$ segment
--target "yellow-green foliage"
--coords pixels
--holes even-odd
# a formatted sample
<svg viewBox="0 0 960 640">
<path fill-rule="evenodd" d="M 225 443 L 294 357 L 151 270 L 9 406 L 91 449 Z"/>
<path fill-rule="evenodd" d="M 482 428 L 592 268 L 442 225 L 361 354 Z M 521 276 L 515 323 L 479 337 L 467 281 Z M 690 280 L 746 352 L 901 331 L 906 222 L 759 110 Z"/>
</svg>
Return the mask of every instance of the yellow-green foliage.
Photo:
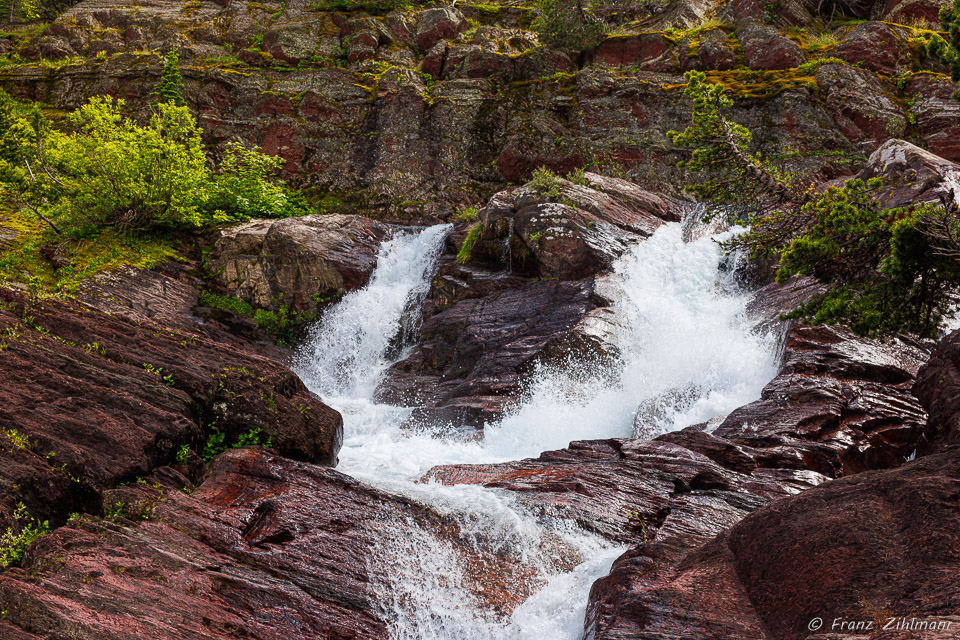
<svg viewBox="0 0 960 640">
<path fill-rule="evenodd" d="M 8 451 L 29 449 L 31 443 L 28 435 L 13 428 L 0 428 L 0 433 L 6 440 L 6 447 Z"/>
<path fill-rule="evenodd" d="M 819 90 L 814 74 L 817 68 L 802 66 L 794 69 L 771 71 L 759 71 L 740 69 L 724 71 L 706 71 L 706 82 L 722 85 L 734 99 L 760 98 L 770 98 L 786 90 L 804 88 L 814 91 Z M 687 84 L 676 85 L 663 85 L 663 88 L 670 90 L 684 90 Z"/>
</svg>

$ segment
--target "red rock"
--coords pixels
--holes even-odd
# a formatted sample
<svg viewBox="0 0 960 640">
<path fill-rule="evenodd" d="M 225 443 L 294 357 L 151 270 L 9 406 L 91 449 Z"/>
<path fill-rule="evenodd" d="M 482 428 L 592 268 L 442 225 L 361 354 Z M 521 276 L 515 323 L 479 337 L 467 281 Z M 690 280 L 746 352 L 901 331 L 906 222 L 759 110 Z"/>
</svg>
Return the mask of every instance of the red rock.
<svg viewBox="0 0 960 640">
<path fill-rule="evenodd" d="M 955 448 L 948 453 L 930 457 L 891 471 L 869 472 L 830 482 L 762 507 L 710 541 L 692 535 L 662 536 L 634 548 L 615 562 L 610 575 L 593 584 L 586 619 L 587 635 L 597 640 L 679 634 L 692 638 L 755 638 L 759 640 L 851 637 L 834 635 L 833 620 L 873 621 L 875 630 L 892 617 L 928 619 L 944 616 L 955 625 L 960 584 L 952 578 L 960 568 L 960 511 L 956 510 L 957 486 L 960 481 L 960 456 Z M 870 638 L 940 638 L 944 635 L 917 633 L 871 633 Z M 826 623 L 822 629 L 810 626 L 816 618 Z"/>
<path fill-rule="evenodd" d="M 605 39 L 593 52 L 593 63 L 613 66 L 626 66 L 653 71 L 675 72 L 679 70 L 679 65 L 676 59 L 676 54 L 670 42 L 659 34 L 640 34 L 636 35 L 613 36 Z"/>
<path fill-rule="evenodd" d="M 917 202 L 940 202 L 942 197 L 946 197 L 951 189 L 955 190 L 960 170 L 960 166 L 952 162 L 903 140 L 889 140 L 871 154 L 867 166 L 856 176 L 865 180 L 877 177 L 882 178 L 883 186 L 877 198 L 888 208 L 908 205 Z"/>
<path fill-rule="evenodd" d="M 928 25 L 939 25 L 939 10 L 948 4 L 942 0 L 885 0 L 883 6 L 879 8 L 882 19 L 886 21 L 907 24 L 917 19 L 926 21 Z"/>
<path fill-rule="evenodd" d="M 933 352 L 929 360 L 920 370 L 913 391 L 930 413 L 926 435 L 934 447 L 939 448 L 960 442 L 960 332 L 953 332 L 942 341 Z"/>
<path fill-rule="evenodd" d="M 816 73 L 816 79 L 827 106 L 831 108 L 836 126 L 842 130 L 847 138 L 870 153 L 888 139 L 901 137 L 905 134 L 908 124 L 900 101 L 889 83 L 866 71 L 838 64 L 828 64 L 820 67 Z"/>
<path fill-rule="evenodd" d="M 748 21 L 737 27 L 736 36 L 742 46 L 745 59 L 747 64 L 751 69 L 760 70 L 778 70 L 796 67 L 803 62 L 803 55 L 798 45 L 788 38 L 780 35 L 773 29 L 754 21 Z"/>
<path fill-rule="evenodd" d="M 881 22 L 869 21 L 859 25 L 844 37 L 842 41 L 831 50 L 829 54 L 853 64 L 858 63 L 864 68 L 889 76 L 893 76 L 912 67 L 912 61 L 909 51 L 901 51 L 900 40 L 890 27 Z"/>
<path fill-rule="evenodd" d="M 956 85 L 947 79 L 921 73 L 916 75 L 906 89 L 907 94 L 916 98 L 911 110 L 916 118 L 916 124 L 930 151 L 948 160 L 960 161 L 960 103 L 953 97 L 957 92 Z"/>
<path fill-rule="evenodd" d="M 446 39 L 452 39 L 467 28 L 466 21 L 462 14 L 455 9 L 446 7 L 439 7 L 425 10 L 419 14 L 415 31 L 416 46 L 423 52 L 427 52 L 440 41 Z"/>
<path fill-rule="evenodd" d="M 206 439 L 206 429 L 215 428 L 225 433 L 228 445 L 249 430 L 259 428 L 285 456 L 334 465 L 342 437 L 342 421 L 338 413 L 320 403 L 286 367 L 277 362 L 191 332 L 132 322 L 128 319 L 61 302 L 31 303 L 9 290 L 0 290 L 4 306 L 0 320 L 7 329 L 0 355 L 0 425 L 10 425 L 29 439 L 26 447 L 18 449 L 10 438 L 0 435 L 11 454 L 0 467 L 0 481 L 5 489 L 0 500 L 0 526 L 7 527 L 14 502 L 23 501 L 34 516 L 60 524 L 70 511 L 97 511 L 95 493 L 120 482 L 148 474 L 155 467 L 170 463 L 182 444 L 198 449 Z M 148 365 L 161 373 L 146 371 Z"/>
<path fill-rule="evenodd" d="M 736 68 L 736 53 L 725 32 L 719 29 L 711 29 L 703 33 L 697 54 L 701 69 L 722 71 Z"/>
<path fill-rule="evenodd" d="M 490 607 L 498 602 L 505 614 L 534 588 L 525 562 L 475 550 L 472 536 L 460 534 L 456 523 L 408 500 L 378 491 L 334 470 L 281 458 L 260 449 L 233 450 L 216 458 L 204 483 L 189 495 L 175 490 L 134 485 L 110 493 L 112 500 L 123 500 L 125 517 L 108 522 L 94 518 L 78 519 L 35 542 L 27 551 L 22 568 L 0 572 L 0 607 L 7 612 L 6 623 L 41 637 L 104 637 L 121 640 L 257 637 L 269 640 L 320 638 L 387 639 L 390 620 L 384 610 L 392 610 L 389 572 L 399 570 L 397 546 L 432 535 L 439 536 L 471 571 L 465 585 Z M 409 554 L 428 554 L 431 550 L 412 546 Z"/>
<path fill-rule="evenodd" d="M 805 447 L 806 466 L 831 477 L 872 469 L 896 466 L 922 444 L 926 414 L 911 393 L 914 377 L 928 355 L 917 346 L 897 340 L 882 342 L 854 336 L 845 329 L 794 325 L 787 334 L 784 358 L 777 376 L 765 387 L 759 400 L 733 411 L 713 432 L 717 436 L 755 447 L 817 443 L 812 447 Z"/>
</svg>

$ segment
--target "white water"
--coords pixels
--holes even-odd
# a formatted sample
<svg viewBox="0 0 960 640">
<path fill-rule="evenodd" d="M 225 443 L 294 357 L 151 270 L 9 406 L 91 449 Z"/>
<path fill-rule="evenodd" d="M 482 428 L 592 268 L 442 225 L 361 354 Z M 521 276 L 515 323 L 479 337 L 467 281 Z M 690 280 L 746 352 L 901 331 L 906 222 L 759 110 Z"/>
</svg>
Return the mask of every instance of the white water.
<svg viewBox="0 0 960 640">
<path fill-rule="evenodd" d="M 480 639 L 579 639 L 588 590 L 623 550 L 581 530 L 572 523 L 539 518 L 518 504 L 514 493 L 468 485 L 451 486 L 417 482 L 427 470 L 438 464 L 493 463 L 535 456 L 542 451 L 564 447 L 572 440 L 639 435 L 645 437 L 726 415 L 730 410 L 755 399 L 775 373 L 773 341 L 753 334 L 745 312 L 746 296 L 732 288 L 720 271 L 721 250 L 708 236 L 684 244 L 680 224 L 669 224 L 627 253 L 615 266 L 619 282 L 615 310 L 621 326 L 618 338 L 620 357 L 615 364 L 571 363 L 567 368 L 535 371 L 521 404 L 497 425 L 487 425 L 483 441 L 466 441 L 402 427 L 413 410 L 374 403 L 375 387 L 396 353 L 395 343 L 427 292 L 434 264 L 448 229 L 442 225 L 398 236 L 383 244 L 376 270 L 367 288 L 349 294 L 323 317 L 300 353 L 296 369 L 307 385 L 345 416 L 345 438 L 339 470 L 391 492 L 408 496 L 455 520 L 460 528 L 457 545 L 409 522 L 394 523 L 394 539 L 382 540 L 370 561 L 383 581 L 378 587 L 395 638 Z M 479 575 L 497 574 L 497 569 L 534 577 L 526 581 L 505 575 L 506 584 L 531 584 L 531 595 L 508 616 L 487 605 L 482 594 L 495 585 L 476 582 Z M 504 566 L 491 567 L 476 558 L 500 558 Z M 468 563 L 464 549 L 482 551 Z"/>
</svg>

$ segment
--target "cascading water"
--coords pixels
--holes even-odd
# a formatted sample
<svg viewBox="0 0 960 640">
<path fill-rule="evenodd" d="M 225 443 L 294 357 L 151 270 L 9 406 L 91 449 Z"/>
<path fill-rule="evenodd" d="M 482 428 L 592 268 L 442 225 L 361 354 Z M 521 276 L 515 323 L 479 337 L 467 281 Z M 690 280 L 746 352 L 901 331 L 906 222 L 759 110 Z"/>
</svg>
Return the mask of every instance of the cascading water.
<svg viewBox="0 0 960 640">
<path fill-rule="evenodd" d="M 619 357 L 601 367 L 589 362 L 535 371 L 521 404 L 498 424 L 486 426 L 483 442 L 467 441 L 403 427 L 413 410 L 377 404 L 373 399 L 376 386 L 387 366 L 406 317 L 427 294 L 434 264 L 448 230 L 445 225 L 396 236 L 382 245 L 377 268 L 367 288 L 351 293 L 324 315 L 299 355 L 297 371 L 308 386 L 345 416 L 345 440 L 338 469 L 366 482 L 418 501 L 458 523 L 460 548 L 411 522 L 395 523 L 395 535 L 379 542 L 373 558 L 381 599 L 395 638 L 580 638 L 584 611 L 590 585 L 605 573 L 622 549 L 583 531 L 571 522 L 544 521 L 520 506 L 511 492 L 470 485 L 454 486 L 417 482 L 429 468 L 441 464 L 502 462 L 533 456 L 576 439 L 645 436 L 716 418 L 755 398 L 775 373 L 775 340 L 753 334 L 745 309 L 747 297 L 735 289 L 721 270 L 722 250 L 707 236 L 684 243 L 681 224 L 668 224 L 624 255 L 616 264 Z M 461 551 L 463 546 L 492 554 L 530 579 L 529 597 L 507 615 L 488 603 Z"/>
</svg>

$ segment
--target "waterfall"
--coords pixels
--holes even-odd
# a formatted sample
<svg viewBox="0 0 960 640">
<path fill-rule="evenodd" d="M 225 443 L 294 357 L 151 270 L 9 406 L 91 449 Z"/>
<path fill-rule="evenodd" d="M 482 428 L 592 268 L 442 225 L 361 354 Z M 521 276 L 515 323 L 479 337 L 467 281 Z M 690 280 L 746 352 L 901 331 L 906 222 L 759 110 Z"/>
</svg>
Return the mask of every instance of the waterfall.
<svg viewBox="0 0 960 640">
<path fill-rule="evenodd" d="M 533 456 L 576 439 L 647 436 L 720 417 L 756 397 L 775 373 L 775 344 L 753 333 L 746 314 L 747 297 L 722 270 L 723 252 L 709 236 L 684 241 L 682 224 L 670 223 L 627 252 L 616 264 L 614 313 L 621 328 L 617 339 L 620 356 L 612 363 L 575 362 L 534 371 L 520 405 L 497 424 L 487 425 L 483 441 L 469 441 L 403 427 L 413 410 L 379 404 L 373 400 L 377 383 L 392 360 L 392 346 L 424 298 L 448 227 L 436 225 L 418 233 L 401 233 L 382 245 L 376 270 L 366 288 L 349 294 L 323 316 L 298 355 L 296 369 L 307 386 L 344 415 L 345 438 L 339 470 L 385 490 L 412 498 L 459 524 L 459 547 L 412 522 L 392 522 L 390 539 L 378 540 L 371 557 L 372 574 L 394 639 L 579 639 L 588 591 L 623 549 L 584 531 L 571 522 L 542 519 L 524 509 L 512 492 L 469 485 L 450 486 L 417 482 L 429 468 L 439 464 L 503 462 Z M 462 556 L 464 547 L 487 551 L 530 578 L 529 597 L 507 615 L 484 601 L 474 566 Z"/>
</svg>

